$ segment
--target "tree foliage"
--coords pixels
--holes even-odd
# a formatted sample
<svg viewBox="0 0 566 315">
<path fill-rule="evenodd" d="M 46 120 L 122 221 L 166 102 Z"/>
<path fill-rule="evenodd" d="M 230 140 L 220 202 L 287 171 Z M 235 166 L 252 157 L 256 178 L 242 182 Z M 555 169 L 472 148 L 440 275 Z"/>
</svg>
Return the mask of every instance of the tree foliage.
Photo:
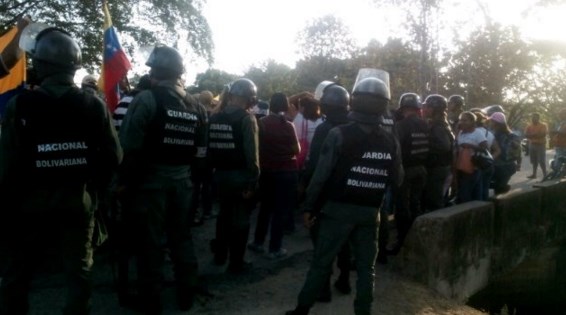
<svg viewBox="0 0 566 315">
<path fill-rule="evenodd" d="M 258 98 L 265 100 L 269 100 L 274 93 L 279 92 L 290 94 L 295 91 L 296 76 L 294 71 L 286 65 L 278 63 L 273 60 L 268 60 L 260 65 L 251 67 L 244 75 L 244 77 L 251 79 L 256 85 L 258 89 Z"/>
<path fill-rule="evenodd" d="M 189 89 L 190 93 L 195 93 L 207 90 L 211 91 L 215 95 L 220 94 L 225 86 L 236 79 L 237 79 L 237 76 L 218 69 L 209 69 L 202 73 L 197 75 L 193 86 Z"/>
<path fill-rule="evenodd" d="M 559 112 L 566 102 L 566 86 L 561 83 L 566 81 L 566 59 L 564 59 L 564 51 L 558 44 L 551 48 L 543 43 L 533 43 L 531 46 L 536 63 L 532 71 L 528 72 L 523 80 L 517 84 L 512 86 L 508 86 L 506 93 L 508 96 L 509 102 L 517 107 L 517 118 L 522 121 L 528 115 L 533 112 L 537 112 L 547 119 L 544 119 L 549 122 L 557 122 Z"/>
<path fill-rule="evenodd" d="M 122 43 L 131 56 L 138 46 L 160 43 L 171 45 L 178 48 L 189 47 L 194 54 L 210 63 L 213 59 L 213 44 L 209 24 L 201 13 L 204 0 L 114 0 L 109 2 L 109 8 L 114 25 L 122 36 Z M 0 0 L 0 31 L 6 31 L 14 22 L 18 16 L 27 15 L 31 16 L 34 21 L 40 22 L 67 30 L 77 39 L 82 49 L 84 67 L 91 69 L 100 65 L 102 57 L 103 16 L 102 1 L 90 0 L 78 0 L 74 1 L 58 0 Z"/>
<path fill-rule="evenodd" d="M 404 26 L 412 40 L 411 44 L 418 49 L 419 55 L 418 63 L 416 64 L 418 71 L 415 77 L 418 82 L 418 86 L 414 91 L 423 95 L 438 91 L 438 56 L 440 52 L 438 37 L 438 29 L 442 27 L 442 13 L 441 9 L 442 5 L 445 1 L 441 0 L 373 0 L 376 5 L 396 6 L 404 15 Z"/>
<path fill-rule="evenodd" d="M 328 15 L 315 19 L 300 32 L 297 37 L 300 53 L 305 59 L 317 57 L 320 58 L 329 58 L 344 59 L 351 58 L 357 49 L 356 44 L 348 27 L 340 19 L 333 15 Z"/>
<path fill-rule="evenodd" d="M 448 70 L 444 77 L 444 88 L 451 93 L 465 94 L 468 103 L 473 107 L 480 107 L 492 104 L 502 104 L 506 99 L 506 92 L 509 87 L 517 86 L 520 82 L 524 81 L 527 75 L 532 71 L 536 61 L 527 43 L 521 39 L 516 27 L 502 27 L 496 23 L 473 32 L 469 38 L 457 43 L 457 52 L 449 57 L 447 63 Z"/>
<path fill-rule="evenodd" d="M 390 73 L 390 86 L 393 99 L 397 99 L 401 94 L 408 92 L 420 93 L 419 69 L 420 54 L 410 43 L 398 38 L 390 39 L 384 44 L 372 40 L 361 52 L 354 62 L 353 68 L 357 69 L 364 68 L 380 68 Z"/>
<path fill-rule="evenodd" d="M 315 56 L 303 59 L 297 62 L 296 67 L 297 84 L 300 88 L 301 91 L 314 91 L 317 85 L 321 82 L 326 80 L 330 80 L 347 86 L 348 83 L 353 83 L 353 79 L 356 75 L 358 69 L 352 69 L 350 60 L 346 60 L 334 58 L 326 58 L 318 56 Z"/>
</svg>

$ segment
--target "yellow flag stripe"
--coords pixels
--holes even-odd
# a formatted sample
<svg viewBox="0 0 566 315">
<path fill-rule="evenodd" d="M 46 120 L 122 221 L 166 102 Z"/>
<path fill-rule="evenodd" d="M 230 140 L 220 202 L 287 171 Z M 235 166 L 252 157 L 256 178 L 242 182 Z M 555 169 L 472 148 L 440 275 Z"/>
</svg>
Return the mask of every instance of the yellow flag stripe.
<svg viewBox="0 0 566 315">
<path fill-rule="evenodd" d="M 20 86 L 25 81 L 26 75 L 26 58 L 22 57 L 17 63 L 10 71 L 9 75 L 1 79 L 0 80 L 0 94 L 1 94 L 14 89 Z M 0 50 L 4 49 L 16 34 L 18 29 L 14 27 L 0 38 Z"/>
</svg>

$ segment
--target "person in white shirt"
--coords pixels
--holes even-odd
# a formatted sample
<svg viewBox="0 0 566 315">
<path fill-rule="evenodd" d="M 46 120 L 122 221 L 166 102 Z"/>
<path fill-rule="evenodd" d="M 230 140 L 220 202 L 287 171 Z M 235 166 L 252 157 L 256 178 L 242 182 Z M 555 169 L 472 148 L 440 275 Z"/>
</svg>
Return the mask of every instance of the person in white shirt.
<svg viewBox="0 0 566 315">
<path fill-rule="evenodd" d="M 300 98 L 299 105 L 299 112 L 294 118 L 293 122 L 300 145 L 301 151 L 297 157 L 297 162 L 300 170 L 302 170 L 308 156 L 310 145 L 316 129 L 323 121 L 320 111 L 320 105 L 318 101 L 311 97 Z"/>
<path fill-rule="evenodd" d="M 480 111 L 472 111 L 476 117 L 476 129 L 481 131 L 485 136 L 487 140 L 487 146 L 494 160 L 498 157 L 500 153 L 500 149 L 497 141 L 495 141 L 495 137 L 492 131 L 488 130 L 488 128 L 484 125 L 487 121 L 487 116 Z M 494 172 L 494 166 L 493 166 L 481 171 L 482 183 L 482 200 L 486 201 L 489 197 L 490 182 L 491 182 Z"/>
<path fill-rule="evenodd" d="M 484 149 L 488 147 L 488 142 L 484 131 L 476 128 L 476 116 L 471 112 L 463 112 L 459 118 L 459 126 L 460 131 L 457 136 L 456 163 L 456 175 L 458 191 L 457 196 L 457 202 L 462 203 L 473 200 L 482 200 L 482 187 L 481 172 L 478 168 L 474 166 L 471 160 L 474 150 L 479 149 Z"/>
</svg>

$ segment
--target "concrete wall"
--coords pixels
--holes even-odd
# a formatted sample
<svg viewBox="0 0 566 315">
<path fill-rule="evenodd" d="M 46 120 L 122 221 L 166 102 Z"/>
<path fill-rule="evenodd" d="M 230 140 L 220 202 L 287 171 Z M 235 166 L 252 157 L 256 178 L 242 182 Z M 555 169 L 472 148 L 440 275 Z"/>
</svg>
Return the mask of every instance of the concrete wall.
<svg viewBox="0 0 566 315">
<path fill-rule="evenodd" d="M 515 190 L 486 202 L 475 201 L 443 209 L 418 217 L 411 229 L 398 256 L 393 262 L 393 268 L 405 275 L 434 289 L 446 297 L 463 301 L 486 286 L 492 278 L 500 276 L 513 269 L 527 257 L 534 255 L 547 243 L 566 238 L 566 182 L 541 184 L 534 188 Z"/>
<path fill-rule="evenodd" d="M 556 183 L 548 182 L 536 184 L 534 187 L 542 189 L 541 225 L 545 233 L 544 237 L 546 241 L 563 240 L 566 236 L 566 181 Z"/>
</svg>

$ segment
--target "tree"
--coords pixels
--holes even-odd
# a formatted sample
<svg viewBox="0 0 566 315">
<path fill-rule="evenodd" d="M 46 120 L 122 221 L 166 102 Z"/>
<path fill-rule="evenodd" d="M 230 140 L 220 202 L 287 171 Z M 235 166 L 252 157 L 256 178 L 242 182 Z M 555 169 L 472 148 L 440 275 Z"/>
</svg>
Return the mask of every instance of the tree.
<svg viewBox="0 0 566 315">
<path fill-rule="evenodd" d="M 380 68 L 390 73 L 390 84 L 392 99 L 395 100 L 402 94 L 408 92 L 420 93 L 419 69 L 420 53 L 409 43 L 398 38 L 390 39 L 384 44 L 372 40 L 366 47 L 362 49 L 358 57 L 351 61 L 356 65 L 351 68 L 359 69 L 360 68 Z"/>
<path fill-rule="evenodd" d="M 506 91 L 515 87 L 533 70 L 536 60 L 531 52 L 529 45 L 520 38 L 520 34 L 516 27 L 503 27 L 498 24 L 492 24 L 474 31 L 469 38 L 456 43 L 457 52 L 447 58 L 447 69 L 443 76 L 444 88 L 450 93 L 464 94 L 468 103 L 473 107 L 480 107 L 492 104 L 503 104 L 506 100 Z"/>
<path fill-rule="evenodd" d="M 557 122 L 558 113 L 566 104 L 566 86 L 562 83 L 566 81 L 566 46 L 563 44 L 544 42 L 539 41 L 531 44 L 531 53 L 536 59 L 536 63 L 532 71 L 525 76 L 517 85 L 509 87 L 506 91 L 510 103 L 513 104 L 512 108 L 516 113 L 514 123 L 524 122 L 526 117 L 533 112 L 538 112 L 544 117 L 546 121 L 553 123 Z"/>
<path fill-rule="evenodd" d="M 213 44 L 209 24 L 201 13 L 204 0 L 114 0 L 109 2 L 109 7 L 114 25 L 119 31 L 122 36 L 122 44 L 131 56 L 138 46 L 162 43 L 174 46 L 178 48 L 189 47 L 196 55 L 210 63 L 213 59 Z M 79 0 L 75 1 L 55 0 L 24 0 L 20 1 L 0 0 L 0 33 L 5 32 L 20 15 L 29 15 L 37 22 L 42 22 L 52 26 L 59 27 L 71 33 L 78 41 L 82 49 L 84 66 L 88 69 L 96 68 L 101 64 L 103 15 L 102 10 L 102 1 L 95 1 Z"/>
<path fill-rule="evenodd" d="M 353 82 L 352 76 L 354 79 L 357 72 L 358 71 L 350 68 L 350 61 L 341 59 L 320 57 L 321 56 L 315 56 L 304 59 L 297 62 L 296 67 L 297 85 L 300 91 L 309 91 L 313 92 L 319 83 L 326 80 L 330 80 L 341 84 L 345 84 L 345 82 Z"/>
<path fill-rule="evenodd" d="M 189 88 L 189 93 L 197 93 L 206 90 L 210 91 L 216 95 L 220 94 L 225 86 L 236 79 L 237 79 L 237 76 L 217 69 L 209 69 L 202 73 L 197 74 L 194 85 Z"/>
<path fill-rule="evenodd" d="M 373 0 L 376 5 L 394 6 L 405 15 L 404 19 L 406 28 L 414 46 L 419 50 L 419 57 L 417 77 L 419 85 L 416 91 L 418 94 L 425 95 L 438 91 L 438 62 L 440 50 L 438 38 L 438 31 L 442 26 L 442 17 L 441 6 L 444 0 Z"/>
<path fill-rule="evenodd" d="M 282 92 L 289 95 L 295 92 L 295 86 L 296 78 L 295 73 L 286 65 L 278 63 L 273 60 L 268 60 L 259 65 L 251 67 L 244 75 L 244 77 L 248 78 L 254 82 L 258 89 L 258 96 L 260 99 L 269 100 L 272 95 L 277 92 Z"/>
<path fill-rule="evenodd" d="M 357 49 L 357 46 L 348 27 L 338 18 L 332 15 L 327 15 L 314 20 L 298 33 L 297 40 L 301 55 L 306 59 L 317 57 L 320 58 L 331 58 L 344 59 L 351 58 Z"/>
</svg>

